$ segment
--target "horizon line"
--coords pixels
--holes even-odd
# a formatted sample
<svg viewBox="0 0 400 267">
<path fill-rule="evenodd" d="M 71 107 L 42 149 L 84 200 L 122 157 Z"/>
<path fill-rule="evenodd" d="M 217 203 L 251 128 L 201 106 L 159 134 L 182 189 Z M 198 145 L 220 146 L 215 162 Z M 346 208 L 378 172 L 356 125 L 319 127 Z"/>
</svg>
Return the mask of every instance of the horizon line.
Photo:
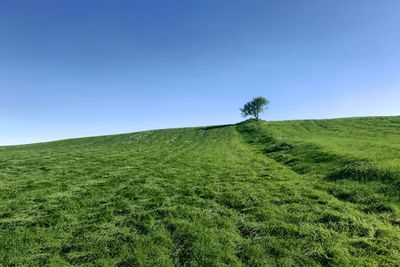
<svg viewBox="0 0 400 267">
<path fill-rule="evenodd" d="M 178 129 L 199 128 L 206 127 L 221 126 L 225 125 L 227 126 L 232 125 L 236 125 L 242 122 L 253 119 L 251 118 L 239 122 L 233 123 L 222 124 L 210 125 L 184 126 L 180 127 L 173 127 L 159 128 L 147 129 L 129 132 L 119 133 L 114 133 L 95 135 L 83 136 L 71 137 L 56 139 L 46 140 L 35 142 L 24 143 L 14 144 L 3 144 L 5 145 L 0 144 L 0 148 L 9 148 L 13 147 L 34 145 L 65 141 L 81 139 L 103 137 L 114 136 L 131 134 L 144 132 L 155 131 Z M 352 119 L 350 118 L 373 118 L 396 117 L 400 117 L 400 113 L 399 115 L 377 115 L 355 116 L 336 117 L 320 118 L 316 118 L 294 119 L 272 120 L 268 120 L 260 119 L 260 120 L 268 122 L 278 122 L 301 121 L 324 120 Z"/>
</svg>

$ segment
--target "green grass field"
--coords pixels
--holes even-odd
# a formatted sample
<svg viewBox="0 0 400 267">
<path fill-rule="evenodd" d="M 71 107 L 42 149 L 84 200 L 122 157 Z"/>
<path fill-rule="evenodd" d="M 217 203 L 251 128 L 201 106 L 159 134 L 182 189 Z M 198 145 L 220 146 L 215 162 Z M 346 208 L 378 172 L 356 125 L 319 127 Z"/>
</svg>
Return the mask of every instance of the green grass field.
<svg viewBox="0 0 400 267">
<path fill-rule="evenodd" d="M 265 122 L 249 121 L 235 125 L 151 131 L 111 136 L 86 138 L 12 147 L 0 147 L 0 264 L 6 266 L 264 266 L 400 266 L 400 117 L 377 117 L 328 120 Z"/>
</svg>

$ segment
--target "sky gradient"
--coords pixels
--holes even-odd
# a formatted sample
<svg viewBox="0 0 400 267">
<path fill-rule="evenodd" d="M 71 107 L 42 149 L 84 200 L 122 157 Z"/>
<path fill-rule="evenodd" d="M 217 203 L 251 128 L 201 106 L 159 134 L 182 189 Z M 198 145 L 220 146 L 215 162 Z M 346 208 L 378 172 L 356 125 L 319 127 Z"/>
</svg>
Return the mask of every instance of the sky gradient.
<svg viewBox="0 0 400 267">
<path fill-rule="evenodd" d="M 76 137 L 121 133 L 152 129 L 233 123 L 242 120 L 239 109 L 245 102 L 256 96 L 265 96 L 271 101 L 270 108 L 261 117 L 267 120 L 278 120 L 379 115 L 400 115 L 400 1 L 396 0 L 305 0 L 247 1 L 217 0 L 122 1 L 80 0 L 36 1 L 2 0 L 0 7 L 0 145 L 28 143 Z"/>
</svg>

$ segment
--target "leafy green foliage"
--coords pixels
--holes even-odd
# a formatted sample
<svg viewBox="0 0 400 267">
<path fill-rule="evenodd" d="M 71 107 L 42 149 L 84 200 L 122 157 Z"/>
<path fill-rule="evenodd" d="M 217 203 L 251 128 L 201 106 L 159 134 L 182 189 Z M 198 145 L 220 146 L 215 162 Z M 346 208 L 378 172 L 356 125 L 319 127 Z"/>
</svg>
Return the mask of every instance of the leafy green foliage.
<svg viewBox="0 0 400 267">
<path fill-rule="evenodd" d="M 258 120 L 259 116 L 259 114 L 263 112 L 266 107 L 268 106 L 269 102 L 266 98 L 262 97 L 256 97 L 251 101 L 245 104 L 243 108 L 240 109 L 241 112 L 243 117 L 251 116 L 255 116 L 253 117 Z"/>
<path fill-rule="evenodd" d="M 5 266 L 303 266 L 395 266 L 400 264 L 399 200 L 395 185 L 399 168 L 397 144 L 400 118 L 365 118 L 327 121 L 275 122 L 269 123 L 251 121 L 235 125 L 153 131 L 121 135 L 78 139 L 15 147 L 0 147 L 0 262 Z M 375 179 L 370 172 L 390 171 L 392 175 L 384 179 Z M 327 179 L 328 175 L 336 172 L 338 179 Z"/>
</svg>

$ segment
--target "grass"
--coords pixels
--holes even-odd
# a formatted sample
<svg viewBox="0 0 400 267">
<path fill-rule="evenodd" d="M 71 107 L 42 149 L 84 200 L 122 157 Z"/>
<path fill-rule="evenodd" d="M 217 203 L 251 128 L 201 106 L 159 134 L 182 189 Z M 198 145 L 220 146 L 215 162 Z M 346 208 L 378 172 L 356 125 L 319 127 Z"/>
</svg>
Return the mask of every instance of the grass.
<svg viewBox="0 0 400 267">
<path fill-rule="evenodd" d="M 0 148 L 0 263 L 5 266 L 289 266 L 400 266 L 400 211 L 398 190 L 400 165 L 400 117 L 380 117 L 309 121 L 265 122 L 250 121 L 235 125 L 151 131 L 122 135 L 77 139 L 30 145 Z"/>
</svg>

